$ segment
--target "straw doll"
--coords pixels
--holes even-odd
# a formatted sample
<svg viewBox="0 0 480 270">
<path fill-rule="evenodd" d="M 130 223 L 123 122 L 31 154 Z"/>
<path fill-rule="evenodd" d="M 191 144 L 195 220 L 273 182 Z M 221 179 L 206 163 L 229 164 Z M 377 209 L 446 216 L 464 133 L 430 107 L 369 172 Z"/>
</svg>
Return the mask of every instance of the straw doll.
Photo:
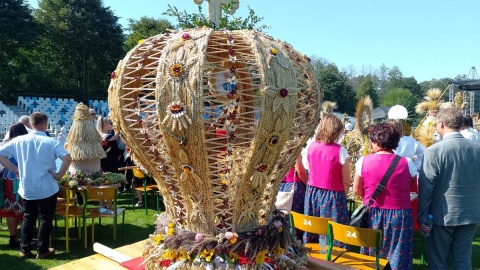
<svg viewBox="0 0 480 270">
<path fill-rule="evenodd" d="M 368 137 L 367 130 L 371 123 L 371 117 L 373 108 L 373 104 L 369 96 L 366 96 L 361 98 L 357 104 L 355 118 L 356 116 L 356 123 L 353 131 L 349 132 L 345 137 L 342 144 L 347 150 L 350 161 L 351 167 L 350 169 L 351 173 L 351 178 L 353 181 L 354 172 L 355 170 L 354 165 L 359 158 L 369 153 L 369 142 Z M 353 198 L 353 194 L 350 192 L 348 196 L 349 198 Z"/>
<path fill-rule="evenodd" d="M 67 137 L 67 144 L 68 150 L 72 158 L 72 162 L 69 168 L 70 173 L 74 174 L 80 171 L 94 173 L 100 171 L 100 159 L 106 156 L 101 144 L 102 140 L 100 135 L 96 129 L 90 115 L 89 109 L 86 105 L 80 104 L 76 106 L 73 122 Z"/>
<path fill-rule="evenodd" d="M 418 114 L 422 114 L 426 113 L 426 117 L 414 132 L 413 137 L 421 143 L 426 147 L 430 146 L 435 143 L 436 121 L 436 115 L 439 110 L 451 106 L 451 103 L 444 103 L 441 99 L 442 93 L 440 89 L 436 88 L 433 88 L 428 91 L 424 101 L 420 103 L 416 106 L 416 111 Z"/>
</svg>

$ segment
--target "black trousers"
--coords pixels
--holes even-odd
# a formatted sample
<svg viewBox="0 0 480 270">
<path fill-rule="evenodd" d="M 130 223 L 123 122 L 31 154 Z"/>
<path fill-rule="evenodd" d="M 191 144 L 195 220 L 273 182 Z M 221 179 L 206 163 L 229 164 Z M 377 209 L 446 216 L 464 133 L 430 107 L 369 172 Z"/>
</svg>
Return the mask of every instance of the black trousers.
<svg viewBox="0 0 480 270">
<path fill-rule="evenodd" d="M 52 223 L 56 207 L 57 199 L 57 194 L 51 195 L 53 196 L 38 200 L 29 200 L 23 199 L 24 207 L 24 217 L 21 230 L 21 239 L 20 248 L 21 252 L 27 253 L 31 251 L 32 249 L 31 243 L 33 239 L 35 230 L 35 224 L 38 216 L 40 222 L 37 240 L 37 250 L 38 254 L 42 254 L 48 252 L 50 237 L 52 230 Z"/>
</svg>

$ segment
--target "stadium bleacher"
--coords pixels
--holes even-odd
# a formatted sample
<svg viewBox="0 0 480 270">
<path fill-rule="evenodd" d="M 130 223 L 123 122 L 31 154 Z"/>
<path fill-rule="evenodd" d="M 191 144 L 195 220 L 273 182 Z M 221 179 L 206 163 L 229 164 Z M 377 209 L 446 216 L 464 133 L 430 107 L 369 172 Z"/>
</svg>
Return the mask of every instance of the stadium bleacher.
<svg viewBox="0 0 480 270">
<path fill-rule="evenodd" d="M 42 112 L 48 115 L 49 121 L 48 130 L 52 136 L 56 136 L 62 127 L 68 132 L 72 123 L 73 115 L 78 102 L 71 98 L 40 97 L 32 96 L 19 96 L 17 100 L 17 106 L 21 108 L 15 112 L 7 105 L 0 101 L 0 135 L 4 135 L 11 124 L 17 122 L 19 117 L 24 114 L 30 114 L 34 112 Z M 107 116 L 109 112 L 108 103 L 106 100 L 88 100 L 89 107 L 94 109 L 98 115 Z"/>
</svg>

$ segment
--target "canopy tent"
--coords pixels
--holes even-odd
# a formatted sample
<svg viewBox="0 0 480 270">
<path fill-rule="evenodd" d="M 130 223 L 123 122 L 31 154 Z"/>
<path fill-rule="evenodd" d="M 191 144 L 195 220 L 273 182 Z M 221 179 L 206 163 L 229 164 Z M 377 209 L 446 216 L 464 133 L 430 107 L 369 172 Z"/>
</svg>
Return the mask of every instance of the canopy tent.
<svg viewBox="0 0 480 270">
<path fill-rule="evenodd" d="M 459 87 L 459 90 L 466 91 L 476 91 L 480 90 L 480 80 L 457 80 L 455 81 L 450 81 L 449 84 L 451 85 L 455 85 Z"/>
</svg>

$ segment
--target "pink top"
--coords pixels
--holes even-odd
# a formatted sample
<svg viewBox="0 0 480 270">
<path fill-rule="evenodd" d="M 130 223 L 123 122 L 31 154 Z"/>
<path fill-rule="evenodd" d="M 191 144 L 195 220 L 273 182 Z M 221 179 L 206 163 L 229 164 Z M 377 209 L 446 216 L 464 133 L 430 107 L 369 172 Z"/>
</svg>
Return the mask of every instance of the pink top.
<svg viewBox="0 0 480 270">
<path fill-rule="evenodd" d="M 308 181 L 308 185 L 319 188 L 337 191 L 344 191 L 342 180 L 342 174 L 341 169 L 342 165 L 340 162 L 340 155 L 341 145 L 335 143 L 329 144 L 314 141 L 309 147 L 307 157 L 310 167 Z"/>
<path fill-rule="evenodd" d="M 391 210 L 398 209 L 410 209 L 412 205 L 410 199 L 410 189 L 412 177 L 409 168 L 409 164 L 406 158 L 402 157 L 387 183 L 385 190 L 383 190 L 377 199 L 377 201 L 373 203 L 372 207 Z M 361 175 L 363 179 L 364 196 L 363 201 L 365 205 L 367 205 L 377 186 L 385 174 L 396 155 L 390 154 L 371 154 L 364 157 L 361 171 Z"/>
<path fill-rule="evenodd" d="M 285 177 L 282 182 L 285 183 L 289 183 L 300 182 L 300 180 L 295 174 L 295 168 L 293 165 Z"/>
</svg>

